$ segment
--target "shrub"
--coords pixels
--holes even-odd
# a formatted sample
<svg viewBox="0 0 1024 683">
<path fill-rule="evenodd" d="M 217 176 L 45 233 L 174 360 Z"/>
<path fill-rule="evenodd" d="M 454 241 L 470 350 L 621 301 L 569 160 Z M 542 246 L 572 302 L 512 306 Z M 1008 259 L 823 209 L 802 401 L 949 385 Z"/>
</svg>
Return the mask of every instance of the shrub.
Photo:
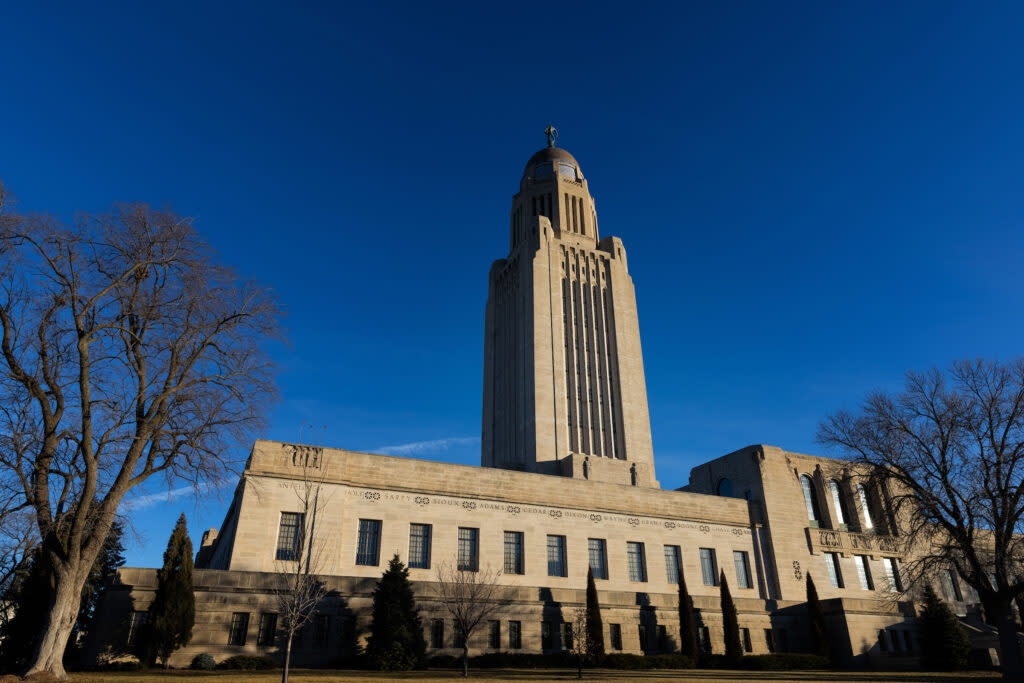
<svg viewBox="0 0 1024 683">
<path fill-rule="evenodd" d="M 256 656 L 248 655 L 235 655 L 221 662 L 216 667 L 220 669 L 241 670 L 263 670 L 276 668 L 276 662 L 272 657 L 265 655 Z"/>
<path fill-rule="evenodd" d="M 140 671 L 146 668 L 141 662 L 134 658 L 129 659 L 122 659 L 114 661 L 108 661 L 95 668 L 101 671 L 118 672 Z"/>
<path fill-rule="evenodd" d="M 445 655 L 435 655 L 428 658 L 427 662 L 428 668 L 454 668 L 460 666 L 461 663 L 460 659 L 451 655 Z"/>
<path fill-rule="evenodd" d="M 358 670 L 371 668 L 371 664 L 364 653 L 357 653 L 359 654 L 341 655 L 337 656 L 329 660 L 328 667 L 334 669 L 351 669 Z"/>
<path fill-rule="evenodd" d="M 641 655 L 624 653 L 614 653 L 608 655 L 602 660 L 601 665 L 608 668 L 631 670 L 662 669 L 690 669 L 695 668 L 695 662 L 690 658 L 680 654 Z"/>
<path fill-rule="evenodd" d="M 192 659 L 190 669 L 207 671 L 216 669 L 216 663 L 213 657 L 207 653 L 202 653 L 197 655 Z"/>
<path fill-rule="evenodd" d="M 830 661 L 828 657 L 807 653 L 775 653 L 777 654 L 753 655 L 747 655 L 741 658 L 738 664 L 741 669 L 756 670 L 795 670 L 826 669 L 830 668 Z"/>
</svg>

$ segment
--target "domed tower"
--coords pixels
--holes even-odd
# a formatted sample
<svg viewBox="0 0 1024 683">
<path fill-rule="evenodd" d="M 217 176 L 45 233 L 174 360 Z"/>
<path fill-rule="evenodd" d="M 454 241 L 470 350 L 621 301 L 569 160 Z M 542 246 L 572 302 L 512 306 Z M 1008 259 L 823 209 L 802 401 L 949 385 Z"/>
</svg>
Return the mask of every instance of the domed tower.
<svg viewBox="0 0 1024 683">
<path fill-rule="evenodd" d="M 548 127 L 548 145 L 529 159 L 512 205 L 510 255 L 491 264 L 486 314 L 482 452 L 482 465 L 656 488 L 651 436 L 634 289 L 621 240 L 615 237 L 598 238 L 596 207 L 579 164 L 569 152 L 554 145 L 557 130 Z"/>
</svg>

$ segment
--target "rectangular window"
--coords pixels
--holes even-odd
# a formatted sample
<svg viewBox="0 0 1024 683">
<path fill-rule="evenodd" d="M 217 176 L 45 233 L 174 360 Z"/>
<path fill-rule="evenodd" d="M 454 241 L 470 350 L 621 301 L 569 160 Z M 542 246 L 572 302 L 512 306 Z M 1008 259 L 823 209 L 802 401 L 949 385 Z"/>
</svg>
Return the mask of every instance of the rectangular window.
<svg viewBox="0 0 1024 683">
<path fill-rule="evenodd" d="M 454 646 L 457 648 L 463 648 L 466 643 L 466 637 L 464 631 L 457 623 L 453 624 L 454 638 Z"/>
<path fill-rule="evenodd" d="M 459 527 L 458 532 L 458 557 L 457 566 L 458 570 L 467 571 L 477 571 L 479 566 L 479 528 L 473 528 Z"/>
<path fill-rule="evenodd" d="M 127 646 L 135 646 L 139 633 L 148 622 L 149 615 L 148 611 L 132 611 L 130 618 L 127 639 Z"/>
<path fill-rule="evenodd" d="M 588 543 L 589 565 L 595 579 L 608 580 L 606 543 L 605 539 L 589 538 Z"/>
<path fill-rule="evenodd" d="M 488 638 L 489 647 L 492 649 L 501 649 L 501 638 L 500 621 L 496 620 L 491 620 L 489 623 Z"/>
<path fill-rule="evenodd" d="M 504 574 L 520 575 L 524 574 L 524 536 L 523 532 L 511 531 L 504 531 Z"/>
<path fill-rule="evenodd" d="M 748 654 L 752 652 L 752 646 L 749 628 L 739 628 L 743 652 Z"/>
<path fill-rule="evenodd" d="M 744 551 L 734 551 L 733 554 L 738 588 L 752 588 L 749 565 L 748 554 Z"/>
<path fill-rule="evenodd" d="M 431 542 L 432 526 L 428 524 L 411 523 L 410 527 L 409 550 L 409 557 L 408 566 L 411 568 L 426 569 L 430 569 Z"/>
<path fill-rule="evenodd" d="M 659 651 L 666 652 L 669 650 L 668 636 L 666 626 L 659 624 L 657 627 L 657 644 Z"/>
<path fill-rule="evenodd" d="M 699 552 L 702 572 L 703 584 L 707 586 L 713 586 L 717 585 L 718 574 L 714 549 L 708 548 L 700 548 Z"/>
<path fill-rule="evenodd" d="M 621 626 L 617 623 L 611 623 L 609 626 L 609 630 L 611 649 L 616 650 L 622 650 Z"/>
<path fill-rule="evenodd" d="M 700 627 L 700 647 L 705 654 L 712 654 L 712 646 L 711 642 L 710 631 L 708 627 Z"/>
<path fill-rule="evenodd" d="M 572 648 L 573 644 L 573 638 L 572 623 L 566 622 L 562 622 L 560 625 L 560 648 L 563 650 L 568 650 Z"/>
<path fill-rule="evenodd" d="M 508 625 L 509 643 L 509 649 L 521 649 L 522 645 L 521 632 L 521 622 L 517 620 L 515 621 L 509 621 Z"/>
<path fill-rule="evenodd" d="M 257 638 L 257 646 L 273 646 L 276 635 L 277 613 L 262 613 L 260 616 Z"/>
<path fill-rule="evenodd" d="M 860 585 L 863 590 L 873 590 L 873 586 L 872 579 L 868 562 L 868 557 L 863 555 L 855 555 L 854 557 L 857 568 Z"/>
<path fill-rule="evenodd" d="M 627 556 L 629 580 L 635 582 L 642 582 L 646 581 L 646 573 L 644 553 L 644 546 L 642 542 L 627 542 Z"/>
<path fill-rule="evenodd" d="M 885 629 L 879 629 L 878 632 L 877 638 L 879 646 L 879 650 L 884 653 L 888 652 L 889 648 Z"/>
<path fill-rule="evenodd" d="M 444 648 L 444 623 L 443 619 L 433 619 L 431 623 L 431 633 L 430 644 L 431 648 L 438 649 Z"/>
<path fill-rule="evenodd" d="M 281 512 L 276 553 L 276 560 L 293 561 L 297 560 L 301 551 L 302 539 L 304 533 L 304 515 L 300 513 Z"/>
<path fill-rule="evenodd" d="M 897 562 L 894 558 L 884 558 L 883 562 L 886 574 L 886 578 L 891 592 L 900 592 L 903 590 Z"/>
<path fill-rule="evenodd" d="M 547 550 L 548 576 L 562 577 L 567 576 L 566 565 L 566 540 L 565 536 L 557 535 L 547 535 Z"/>
<path fill-rule="evenodd" d="M 681 565 L 681 550 L 679 545 L 664 545 L 664 551 L 667 581 L 671 584 L 677 584 L 679 580 L 679 573 Z"/>
<path fill-rule="evenodd" d="M 769 653 L 773 653 L 776 652 L 776 647 L 774 635 L 772 628 L 765 628 L 764 632 L 766 648 Z"/>
<path fill-rule="evenodd" d="M 649 643 L 647 625 L 643 624 L 638 624 L 638 636 L 640 648 L 642 651 L 647 652 L 649 649 Z"/>
<path fill-rule="evenodd" d="M 823 554 L 831 587 L 836 588 L 844 588 L 840 567 L 838 554 L 827 552 Z"/>
<path fill-rule="evenodd" d="M 315 619 L 314 636 L 314 645 L 321 648 L 326 647 L 328 639 L 329 631 L 330 619 L 329 615 L 316 615 Z"/>
<path fill-rule="evenodd" d="M 378 520 L 359 519 L 356 565 L 376 566 L 379 564 L 379 551 L 382 521 Z"/>
<path fill-rule="evenodd" d="M 777 636 L 777 646 L 779 652 L 789 652 L 789 644 L 788 631 L 784 628 L 779 628 Z"/>
<path fill-rule="evenodd" d="M 946 569 L 941 574 L 943 589 L 947 601 L 952 602 L 956 601 L 959 602 L 963 599 L 959 589 L 958 583 L 952 570 Z"/>
<path fill-rule="evenodd" d="M 249 613 L 233 613 L 229 634 L 229 645 L 244 646 L 246 642 L 249 618 Z"/>
<path fill-rule="evenodd" d="M 541 644 L 543 650 L 549 650 L 553 649 L 552 636 L 552 623 L 549 621 L 543 621 L 541 624 Z"/>
</svg>

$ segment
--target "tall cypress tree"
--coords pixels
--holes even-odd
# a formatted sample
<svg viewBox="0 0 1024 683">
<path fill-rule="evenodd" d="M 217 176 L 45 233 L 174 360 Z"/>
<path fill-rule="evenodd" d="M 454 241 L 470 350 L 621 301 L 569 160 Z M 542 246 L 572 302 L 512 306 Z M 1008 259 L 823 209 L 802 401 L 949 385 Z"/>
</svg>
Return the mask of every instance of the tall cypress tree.
<svg viewBox="0 0 1024 683">
<path fill-rule="evenodd" d="M 937 596 L 931 585 L 926 585 L 924 592 L 924 604 L 919 615 L 919 625 L 922 643 L 921 661 L 926 668 L 941 671 L 965 669 L 970 648 L 970 643 L 958 619 L 949 608 L 947 604 Z"/>
<path fill-rule="evenodd" d="M 683 573 L 682 566 L 678 566 L 678 587 L 680 638 L 681 654 L 696 661 L 699 656 L 696 625 L 692 600 L 688 591 Z"/>
<path fill-rule="evenodd" d="M 806 576 L 807 606 L 809 627 L 810 631 L 809 638 L 812 653 L 827 658 L 831 655 L 828 635 L 816 588 L 809 571 Z"/>
<path fill-rule="evenodd" d="M 595 659 L 603 658 L 605 652 L 603 632 L 603 625 L 597 591 L 592 571 L 588 566 L 586 597 L 586 626 L 589 643 L 588 654 Z"/>
<path fill-rule="evenodd" d="M 426 643 L 411 584 L 408 577 L 409 571 L 396 554 L 389 562 L 388 568 L 378 582 L 373 594 L 371 634 L 367 644 L 367 654 L 376 668 L 384 670 L 406 670 L 422 666 L 425 660 Z"/>
<path fill-rule="evenodd" d="M 146 636 L 140 645 L 140 660 L 150 667 L 156 658 L 160 659 L 166 669 L 171 654 L 177 649 L 190 644 L 195 617 L 195 601 L 192 583 L 193 563 L 192 545 L 187 531 L 186 518 L 183 512 L 174 528 L 164 554 L 163 567 L 157 572 L 157 587 L 155 596 L 149 610 L 149 620 Z"/>
<path fill-rule="evenodd" d="M 738 662 L 743 655 L 742 645 L 740 639 L 737 611 L 730 592 L 724 570 L 720 573 L 721 606 L 725 643 L 725 658 L 732 663 Z"/>
</svg>

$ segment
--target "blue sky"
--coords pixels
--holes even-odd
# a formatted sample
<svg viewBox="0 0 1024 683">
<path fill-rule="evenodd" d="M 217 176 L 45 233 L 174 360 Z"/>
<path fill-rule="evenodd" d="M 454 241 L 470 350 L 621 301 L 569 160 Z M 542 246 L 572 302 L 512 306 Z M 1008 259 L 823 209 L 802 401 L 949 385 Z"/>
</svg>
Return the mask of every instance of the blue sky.
<svg viewBox="0 0 1024 683">
<path fill-rule="evenodd" d="M 528 4 L 466 3 L 199 3 L 8 4 L 0 32 L 3 102 L 0 106 L 0 175 L 26 211 L 97 211 L 116 201 L 144 200 L 190 214 L 226 262 L 274 287 L 286 309 L 290 347 L 278 352 L 282 401 L 271 408 L 267 438 L 302 441 L 465 463 L 479 463 L 483 321 L 489 263 L 508 252 L 508 210 L 525 162 L 543 143 L 547 123 L 560 127 L 559 142 L 579 159 L 597 203 L 601 233 L 623 238 L 636 287 L 658 476 L 664 488 L 683 485 L 693 465 L 754 442 L 814 453 L 818 421 L 876 388 L 898 387 L 904 372 L 967 357 L 1013 358 L 1021 354 L 1024 244 L 1023 6 L 1017 3 L 887 2 L 842 3 L 762 2 Z M 231 484 L 201 493 L 152 486 L 134 507 L 129 565 L 156 565 L 177 515 L 186 511 L 194 538 L 222 520 Z"/>
</svg>

